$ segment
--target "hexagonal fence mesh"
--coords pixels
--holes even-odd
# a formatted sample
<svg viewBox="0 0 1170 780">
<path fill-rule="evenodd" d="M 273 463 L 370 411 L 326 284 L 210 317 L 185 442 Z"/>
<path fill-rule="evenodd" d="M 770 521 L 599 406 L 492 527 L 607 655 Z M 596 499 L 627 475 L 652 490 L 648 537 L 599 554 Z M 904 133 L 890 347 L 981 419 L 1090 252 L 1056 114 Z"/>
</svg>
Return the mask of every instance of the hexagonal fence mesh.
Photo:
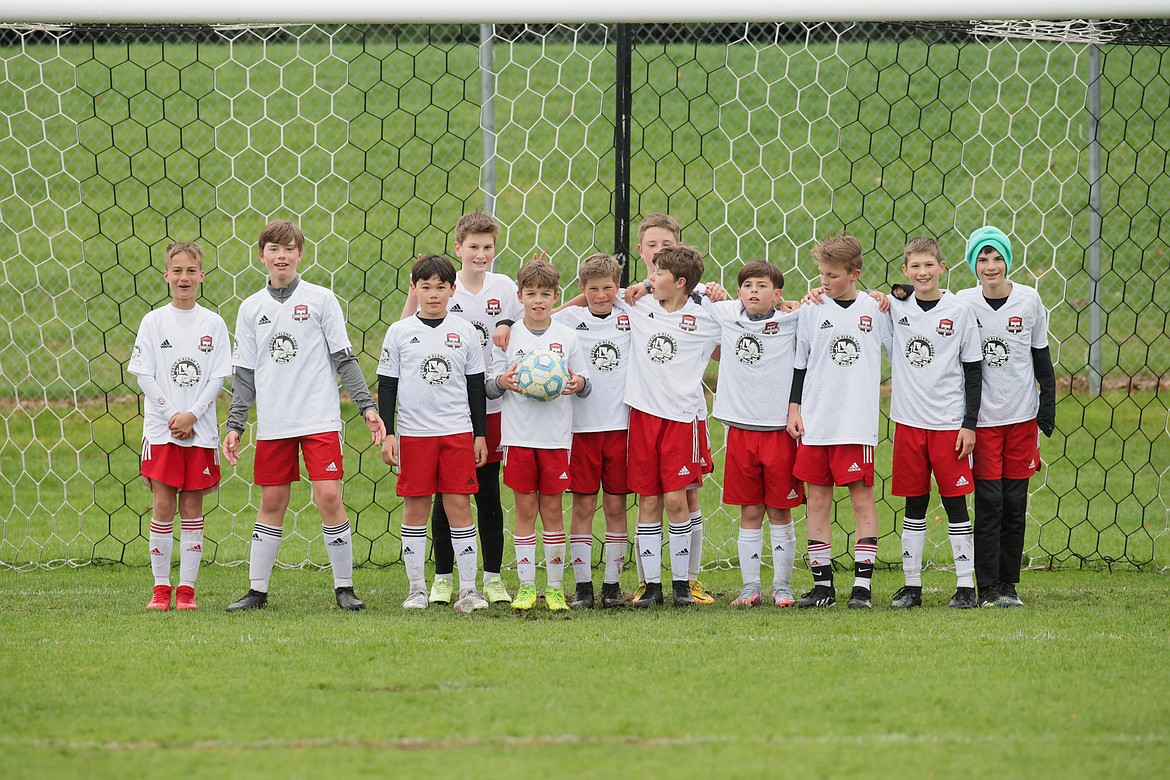
<svg viewBox="0 0 1170 780">
<path fill-rule="evenodd" d="M 0 329 L 0 414 L 6 434 L 0 458 L 0 567 L 20 569 L 101 561 L 145 564 L 151 496 L 137 474 L 141 419 L 137 386 L 124 370 L 141 316 L 167 300 L 160 251 L 171 240 L 199 240 L 206 250 L 203 301 L 232 325 L 240 302 L 264 283 L 253 243 L 269 218 L 294 218 L 308 235 L 304 276 L 337 291 L 368 379 L 386 328 L 400 313 L 412 259 L 420 252 L 449 251 L 459 214 L 488 203 L 503 226 L 498 269 L 511 274 L 534 251 L 546 251 L 568 280 L 581 257 L 614 247 L 615 26 L 602 25 L 497 25 L 482 39 L 480 26 L 7 26 L 0 28 Z M 1002 226 L 1017 243 L 1016 281 L 1036 287 L 1047 304 L 1059 385 L 1058 433 L 1042 447 L 1047 467 L 1033 480 L 1027 558 L 1032 565 L 1170 567 L 1166 498 L 1170 283 L 1167 242 L 1170 35 L 1165 20 L 1088 23 L 642 25 L 633 27 L 631 191 L 634 215 L 666 210 L 683 224 L 683 240 L 704 250 L 709 276 L 732 286 L 741 263 L 763 257 L 783 267 L 790 297 L 799 297 L 817 275 L 808 250 L 817 238 L 846 229 L 866 246 L 864 284 L 879 289 L 898 279 L 902 246 L 910 235 L 935 234 L 953 265 L 946 284 L 955 289 L 973 284 L 961 259 L 965 234 L 986 222 Z M 391 478 L 349 405 L 345 493 L 360 563 L 384 566 L 398 561 L 400 507 Z M 207 507 L 207 561 L 230 565 L 244 561 L 258 502 L 248 448 Z M 281 555 L 282 566 L 326 566 L 318 518 L 305 490 L 295 490 Z M 710 566 L 734 561 L 736 518 L 719 504 L 718 474 L 703 489 Z M 901 506 L 878 486 L 882 560 L 896 563 Z M 944 518 L 931 527 L 928 555 L 937 567 L 950 563 Z M 889 476 L 889 437 L 879 447 L 878 478 Z"/>
</svg>

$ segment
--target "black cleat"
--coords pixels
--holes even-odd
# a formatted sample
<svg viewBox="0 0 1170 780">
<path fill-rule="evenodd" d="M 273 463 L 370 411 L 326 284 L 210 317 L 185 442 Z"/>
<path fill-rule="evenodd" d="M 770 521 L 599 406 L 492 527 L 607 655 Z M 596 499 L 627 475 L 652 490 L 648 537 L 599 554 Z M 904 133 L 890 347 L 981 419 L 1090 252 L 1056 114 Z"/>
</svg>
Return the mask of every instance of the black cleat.
<svg viewBox="0 0 1170 780">
<path fill-rule="evenodd" d="M 229 605 L 226 609 L 229 612 L 262 609 L 266 608 L 267 602 L 267 593 L 249 589 L 247 593 L 237 601 Z"/>
<path fill-rule="evenodd" d="M 815 585 L 810 591 L 806 593 L 794 602 L 794 606 L 802 609 L 815 608 L 828 608 L 834 606 L 836 602 L 835 595 L 835 590 L 831 586 Z"/>
<path fill-rule="evenodd" d="M 1016 592 L 1015 583 L 1004 582 L 1000 582 L 997 589 L 999 596 L 995 603 L 995 606 L 1008 608 L 1013 607 L 1023 607 L 1024 603 L 1019 597 Z"/>
<path fill-rule="evenodd" d="M 907 609 L 915 607 L 920 607 L 922 604 L 922 590 L 921 586 L 905 586 L 896 593 L 891 603 L 891 607 L 897 609 Z"/>
<path fill-rule="evenodd" d="M 977 601 L 975 589 L 971 587 L 958 587 L 949 602 L 949 607 L 956 609 L 971 609 L 976 607 Z"/>
<path fill-rule="evenodd" d="M 981 608 L 986 607 L 993 607 L 997 606 L 997 601 L 999 598 L 998 582 L 978 590 L 979 591 L 976 606 Z"/>
<path fill-rule="evenodd" d="M 575 597 L 569 606 L 573 609 L 586 609 L 594 607 L 595 596 L 594 589 L 592 582 L 576 583 Z"/>
<path fill-rule="evenodd" d="M 601 604 L 603 608 L 617 608 L 625 606 L 626 602 L 622 594 L 620 587 L 620 583 L 603 583 L 601 591 Z"/>
<path fill-rule="evenodd" d="M 647 582 L 644 593 L 637 601 L 633 603 L 635 607 L 644 608 L 648 608 L 654 606 L 662 606 L 664 603 L 664 597 L 661 583 Z"/>
<path fill-rule="evenodd" d="M 872 609 L 872 599 L 870 590 L 856 585 L 852 590 L 846 606 L 850 609 Z"/>
<path fill-rule="evenodd" d="M 335 596 L 338 607 L 344 610 L 351 611 L 359 611 L 365 609 L 365 603 L 355 595 L 353 586 L 335 587 Z"/>
<path fill-rule="evenodd" d="M 696 602 L 692 594 L 689 580 L 682 580 L 680 581 L 673 581 L 672 586 L 673 604 L 677 607 L 683 607 L 694 606 Z"/>
</svg>

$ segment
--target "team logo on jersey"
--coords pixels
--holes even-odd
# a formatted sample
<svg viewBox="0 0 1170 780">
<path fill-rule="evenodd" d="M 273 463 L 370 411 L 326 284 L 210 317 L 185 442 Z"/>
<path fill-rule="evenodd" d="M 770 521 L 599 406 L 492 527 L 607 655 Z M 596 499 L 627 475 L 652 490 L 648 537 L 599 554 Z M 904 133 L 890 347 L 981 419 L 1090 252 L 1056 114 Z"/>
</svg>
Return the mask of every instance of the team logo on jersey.
<svg viewBox="0 0 1170 780">
<path fill-rule="evenodd" d="M 485 312 L 491 316 L 498 316 L 502 311 L 500 299 L 489 299 L 486 303 Z"/>
<path fill-rule="evenodd" d="M 194 387 L 199 383 L 201 375 L 201 369 L 199 364 L 194 358 L 186 357 L 181 357 L 172 364 L 170 371 L 170 375 L 172 380 L 177 386 L 185 388 Z"/>
<path fill-rule="evenodd" d="M 310 318 L 309 307 L 304 304 L 296 304 L 294 308 L 292 316 L 293 320 L 299 322 L 304 322 Z"/>
<path fill-rule="evenodd" d="M 921 337 L 913 337 L 906 342 L 904 350 L 905 358 L 910 365 L 918 368 L 922 368 L 928 365 L 933 361 L 935 349 L 933 345 L 928 339 Z"/>
<path fill-rule="evenodd" d="M 213 338 L 209 335 L 205 335 L 200 338 L 199 349 L 202 352 L 208 353 L 214 351 Z"/>
<path fill-rule="evenodd" d="M 697 325 L 696 318 L 692 315 L 682 315 L 679 326 L 683 331 L 693 332 L 697 330 Z"/>
<path fill-rule="evenodd" d="M 489 332 L 486 325 L 477 321 L 472 321 L 471 323 L 476 329 L 479 332 L 481 348 L 486 347 L 489 341 Z"/>
<path fill-rule="evenodd" d="M 138 360 L 141 356 L 142 351 L 140 345 L 135 345 L 132 350 L 131 361 Z"/>
<path fill-rule="evenodd" d="M 630 331 L 630 321 L 628 315 L 621 314 L 617 316 L 615 328 L 619 331 Z"/>
<path fill-rule="evenodd" d="M 872 318 L 866 314 L 859 317 L 858 329 L 863 332 L 868 333 L 872 331 L 873 327 Z"/>
<path fill-rule="evenodd" d="M 445 385 L 452 373 L 452 364 L 446 356 L 439 354 L 434 354 L 424 359 L 420 367 L 420 373 L 424 381 L 433 386 Z"/>
<path fill-rule="evenodd" d="M 833 339 L 830 345 L 830 357 L 837 364 L 844 367 L 852 366 L 859 358 L 861 349 L 857 339 L 849 335 L 839 335 Z"/>
<path fill-rule="evenodd" d="M 954 333 L 954 324 L 953 320 L 947 319 L 940 319 L 939 323 L 936 329 L 937 333 L 943 336 L 951 337 Z"/>
<path fill-rule="evenodd" d="M 382 348 L 380 356 L 380 364 L 388 365 L 391 359 L 391 351 L 387 348 Z"/>
<path fill-rule="evenodd" d="M 761 340 L 753 334 L 741 334 L 737 340 L 735 346 L 735 354 L 737 358 L 742 364 L 749 365 L 755 364 L 761 359 L 763 350 Z"/>
<path fill-rule="evenodd" d="M 1015 334 L 1022 333 L 1024 329 L 1024 326 L 1022 317 L 1016 316 L 1011 316 L 1008 320 L 1006 328 L 1007 332 Z"/>
<path fill-rule="evenodd" d="M 671 362 L 674 358 L 677 352 L 677 343 L 673 337 L 665 333 L 659 333 L 652 336 L 647 345 L 647 353 L 651 360 L 657 363 L 663 364 Z"/>
<path fill-rule="evenodd" d="M 290 334 L 286 332 L 278 332 L 270 339 L 268 347 L 270 356 L 273 361 L 280 364 L 287 364 L 294 360 L 298 352 L 298 344 L 295 338 Z"/>
<path fill-rule="evenodd" d="M 564 357 L 563 350 L 563 346 L 559 343 L 550 343 L 548 349 L 555 354 L 563 358 Z"/>
<path fill-rule="evenodd" d="M 991 337 L 984 340 L 982 345 L 983 349 L 984 362 L 988 365 L 994 367 L 1002 366 L 1009 361 L 1011 353 L 1010 347 L 1006 341 L 997 337 Z"/>
<path fill-rule="evenodd" d="M 779 332 L 779 323 L 775 322 L 769 322 L 765 324 L 762 332 L 766 335 L 771 335 L 775 334 Z"/>
<path fill-rule="evenodd" d="M 601 341 L 594 345 L 590 353 L 590 360 L 593 366 L 599 370 L 605 372 L 610 372 L 615 370 L 619 367 L 621 360 L 621 355 L 620 350 L 614 343 L 607 341 Z"/>
<path fill-rule="evenodd" d="M 448 333 L 446 337 L 445 344 L 448 348 L 455 349 L 460 349 L 462 346 L 461 338 L 459 334 L 455 333 Z"/>
</svg>

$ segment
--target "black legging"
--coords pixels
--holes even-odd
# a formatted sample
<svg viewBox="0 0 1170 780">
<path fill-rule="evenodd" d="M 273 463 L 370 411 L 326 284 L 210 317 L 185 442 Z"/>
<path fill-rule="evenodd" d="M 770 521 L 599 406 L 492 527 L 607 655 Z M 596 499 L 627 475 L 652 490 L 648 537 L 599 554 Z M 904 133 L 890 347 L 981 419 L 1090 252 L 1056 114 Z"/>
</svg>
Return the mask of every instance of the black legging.
<svg viewBox="0 0 1170 780">
<path fill-rule="evenodd" d="M 500 495 L 499 462 L 493 462 L 476 469 L 479 490 L 476 494 L 477 522 L 484 571 L 499 573 L 501 569 L 504 543 L 503 524 L 503 512 Z M 454 554 L 448 518 L 445 513 L 441 494 L 437 494 L 434 498 L 431 521 L 436 575 L 451 575 L 454 568 Z"/>
<path fill-rule="evenodd" d="M 974 535 L 976 575 L 980 588 L 986 588 L 998 582 L 1019 583 L 1026 526 L 1026 517 L 1029 479 L 980 480 L 976 478 Z"/>
</svg>

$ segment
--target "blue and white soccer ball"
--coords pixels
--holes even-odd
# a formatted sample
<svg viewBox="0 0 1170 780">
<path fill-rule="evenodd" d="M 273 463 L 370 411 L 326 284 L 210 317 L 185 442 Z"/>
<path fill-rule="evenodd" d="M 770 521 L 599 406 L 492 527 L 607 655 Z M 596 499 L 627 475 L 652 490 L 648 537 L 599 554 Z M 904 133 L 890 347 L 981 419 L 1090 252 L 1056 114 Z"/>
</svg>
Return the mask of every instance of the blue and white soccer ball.
<svg viewBox="0 0 1170 780">
<path fill-rule="evenodd" d="M 525 397 L 539 401 L 548 401 L 554 399 L 563 393 L 569 380 L 567 368 L 563 357 L 549 350 L 536 350 L 523 357 L 518 365 L 517 381 L 522 393 Z"/>
</svg>

